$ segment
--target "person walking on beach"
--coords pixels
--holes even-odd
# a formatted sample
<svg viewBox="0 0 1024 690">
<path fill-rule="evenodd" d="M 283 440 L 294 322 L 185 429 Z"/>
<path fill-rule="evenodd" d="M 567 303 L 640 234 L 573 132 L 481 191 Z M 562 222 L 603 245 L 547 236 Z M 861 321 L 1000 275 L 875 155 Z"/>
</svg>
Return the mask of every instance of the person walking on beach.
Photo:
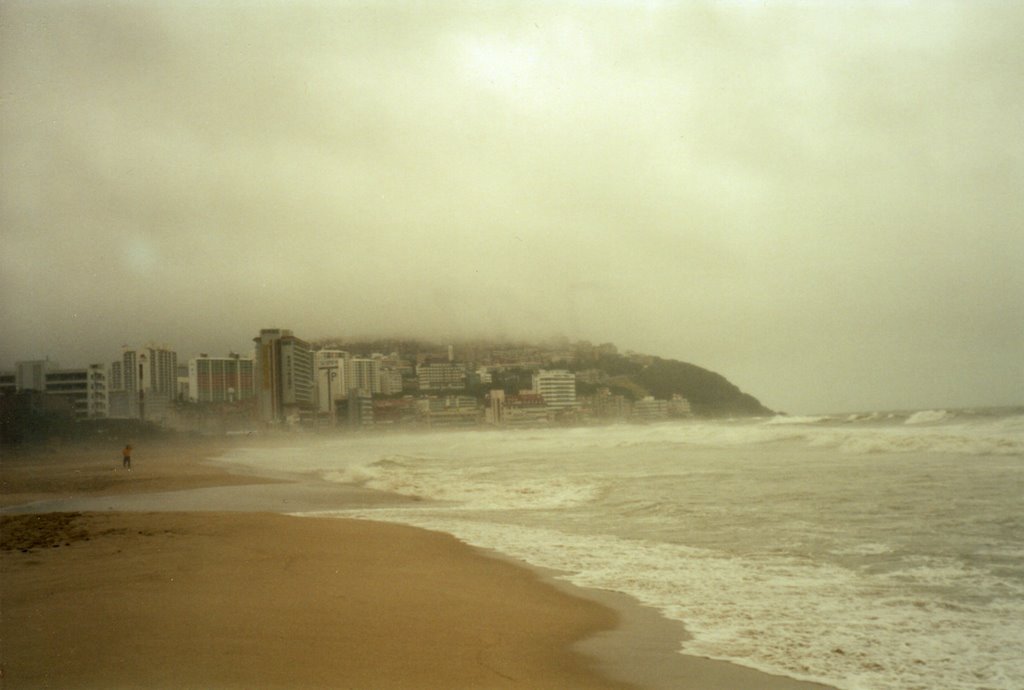
<svg viewBox="0 0 1024 690">
<path fill-rule="evenodd" d="M 131 471 L 131 458 L 132 446 L 130 445 L 126 445 L 122 452 L 123 458 L 123 467 L 129 471 Z"/>
</svg>

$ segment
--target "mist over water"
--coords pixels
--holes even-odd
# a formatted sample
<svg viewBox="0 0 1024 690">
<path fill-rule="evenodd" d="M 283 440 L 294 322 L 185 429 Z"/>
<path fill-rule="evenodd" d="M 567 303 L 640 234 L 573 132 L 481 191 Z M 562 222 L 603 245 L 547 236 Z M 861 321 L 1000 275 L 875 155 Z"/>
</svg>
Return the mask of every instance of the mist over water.
<svg viewBox="0 0 1024 690">
<path fill-rule="evenodd" d="M 236 451 L 228 460 L 263 468 L 318 473 L 325 478 L 424 498 L 412 507 L 347 512 L 342 505 L 335 514 L 401 522 L 446 531 L 472 544 L 496 549 L 534 564 L 559 570 L 573 583 L 624 592 L 684 623 L 693 638 L 680 642 L 680 650 L 855 690 L 1016 688 L 1024 674 L 1019 642 L 1024 636 L 1024 519 L 1020 513 L 1024 474 L 1024 414 L 1018 409 L 693 422 L 644 426 L 346 436 L 302 448 Z"/>
</svg>

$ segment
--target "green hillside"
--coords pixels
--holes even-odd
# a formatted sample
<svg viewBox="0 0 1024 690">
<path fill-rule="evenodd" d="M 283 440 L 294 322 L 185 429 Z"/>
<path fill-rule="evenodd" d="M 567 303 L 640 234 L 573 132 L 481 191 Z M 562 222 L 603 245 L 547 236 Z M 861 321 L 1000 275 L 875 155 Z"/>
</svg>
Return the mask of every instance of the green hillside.
<svg viewBox="0 0 1024 690">
<path fill-rule="evenodd" d="M 610 377 L 608 382 L 616 391 L 634 398 L 642 391 L 659 399 L 668 399 L 675 393 L 690 401 L 695 414 L 706 416 L 741 416 L 774 414 L 771 410 L 764 406 L 754 397 L 742 391 L 720 374 L 689 363 L 657 357 L 627 356 L 605 354 L 593 360 L 587 361 L 578 360 L 572 364 L 576 370 L 596 369 L 604 372 Z"/>
</svg>

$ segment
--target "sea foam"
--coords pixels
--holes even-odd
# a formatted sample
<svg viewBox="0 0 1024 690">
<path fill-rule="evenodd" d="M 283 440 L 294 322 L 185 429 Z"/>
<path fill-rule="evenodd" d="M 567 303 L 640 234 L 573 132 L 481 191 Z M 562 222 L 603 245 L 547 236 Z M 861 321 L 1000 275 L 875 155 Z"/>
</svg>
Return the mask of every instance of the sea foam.
<svg viewBox="0 0 1024 690">
<path fill-rule="evenodd" d="M 906 419 L 905 424 L 909 425 L 920 424 L 932 424 L 946 420 L 950 416 L 948 412 L 944 410 L 927 410 L 916 412 Z"/>
</svg>

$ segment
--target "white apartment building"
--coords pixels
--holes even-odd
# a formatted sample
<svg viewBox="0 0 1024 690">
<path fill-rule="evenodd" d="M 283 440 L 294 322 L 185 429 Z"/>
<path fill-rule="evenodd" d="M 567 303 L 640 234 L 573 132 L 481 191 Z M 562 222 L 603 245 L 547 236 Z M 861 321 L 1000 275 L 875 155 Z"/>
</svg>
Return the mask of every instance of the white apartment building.
<svg viewBox="0 0 1024 690">
<path fill-rule="evenodd" d="M 66 400 L 76 419 L 107 418 L 109 411 L 106 366 L 99 364 L 92 364 L 85 368 L 52 370 L 46 374 L 45 391 L 48 396 L 60 397 Z"/>
<path fill-rule="evenodd" d="M 84 368 L 61 369 L 57 363 L 50 360 L 17 361 L 10 388 L 15 391 L 28 390 L 43 392 L 49 397 L 63 399 L 76 419 L 105 418 L 109 413 L 109 404 L 106 366 L 99 364 L 92 364 Z"/>
<path fill-rule="evenodd" d="M 348 362 L 348 369 L 347 390 L 357 390 L 374 394 L 381 394 L 380 376 L 381 364 L 379 359 L 367 358 L 350 358 Z"/>
<path fill-rule="evenodd" d="M 532 391 L 542 396 L 548 407 L 556 410 L 576 407 L 576 399 L 575 376 L 572 372 L 565 370 L 540 370 L 532 376 Z"/>
</svg>

